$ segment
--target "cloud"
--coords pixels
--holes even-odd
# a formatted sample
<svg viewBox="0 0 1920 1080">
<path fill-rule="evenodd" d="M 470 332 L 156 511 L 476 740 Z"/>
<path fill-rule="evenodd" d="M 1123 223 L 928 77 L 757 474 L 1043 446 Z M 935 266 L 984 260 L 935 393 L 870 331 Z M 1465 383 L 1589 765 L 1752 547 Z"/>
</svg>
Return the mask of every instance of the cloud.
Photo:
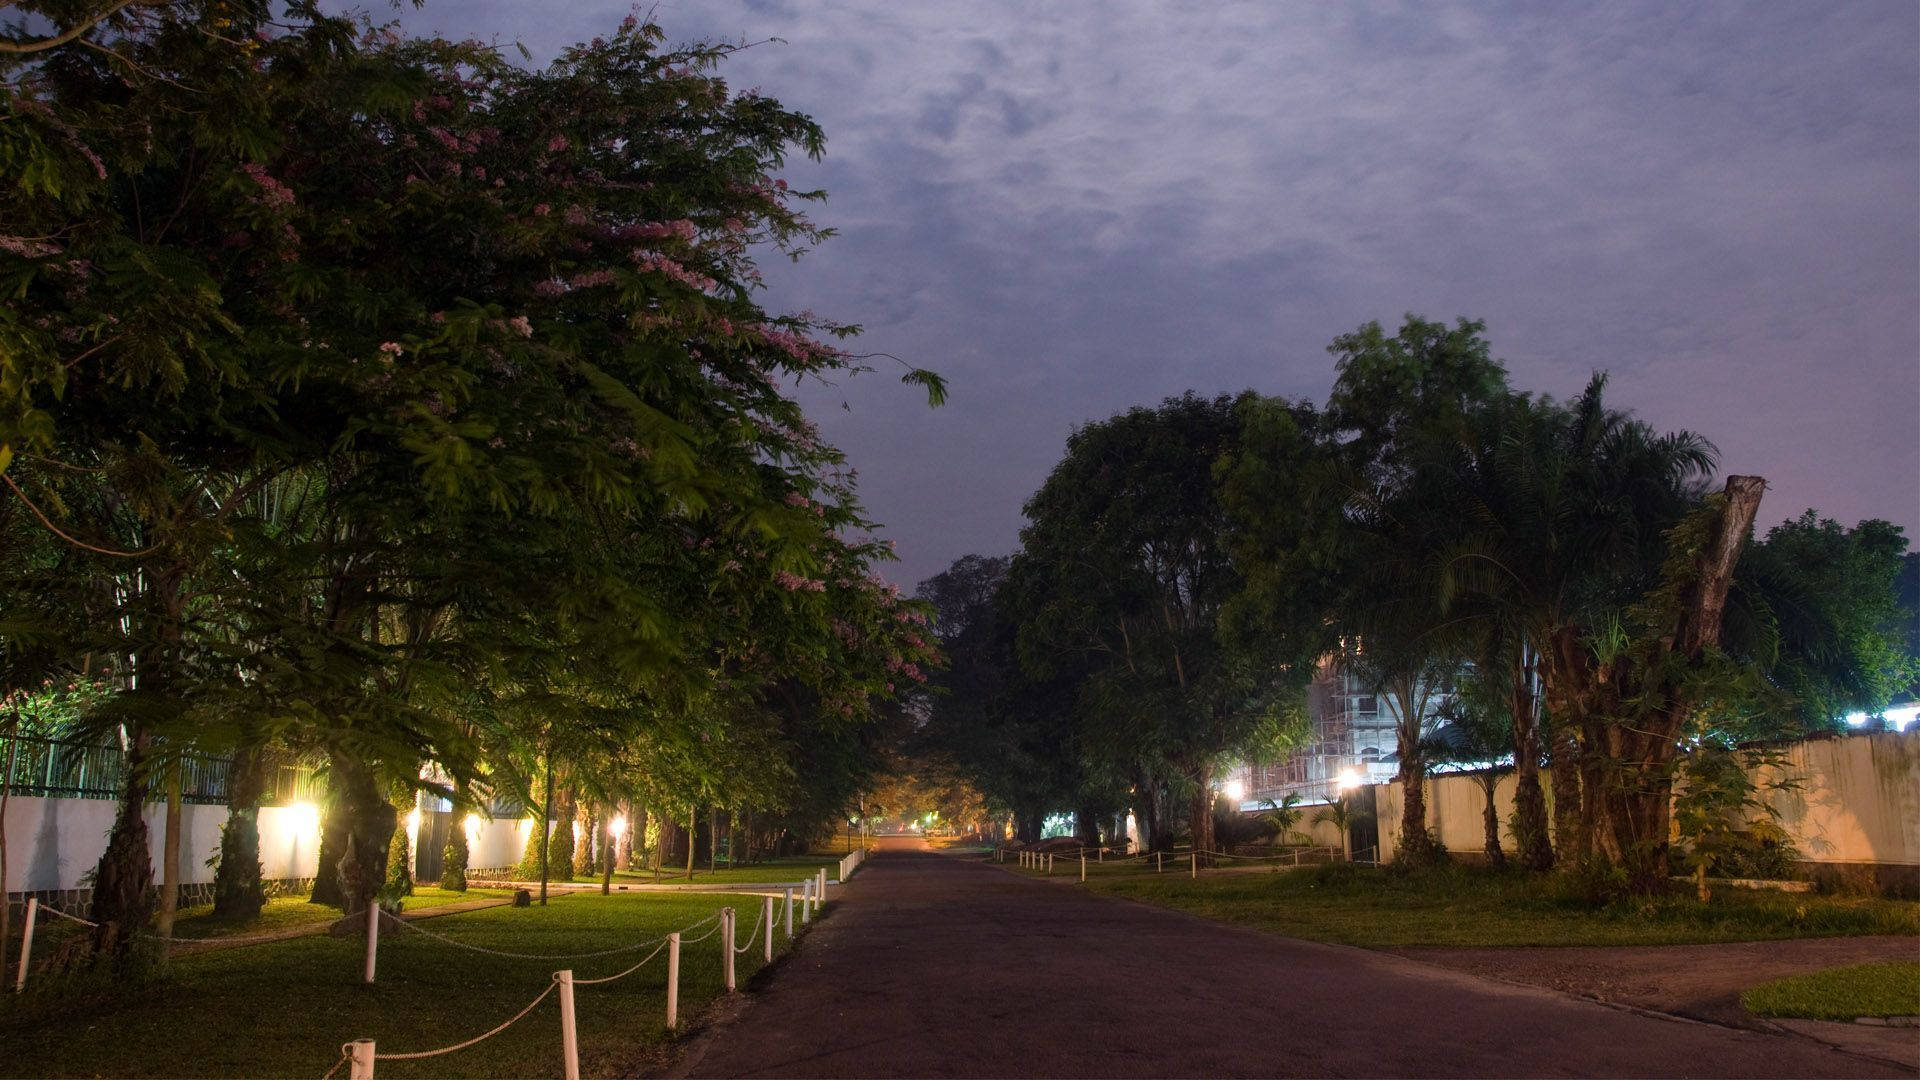
<svg viewBox="0 0 1920 1080">
<path fill-rule="evenodd" d="M 818 118 L 830 136 L 827 162 L 795 165 L 793 178 L 831 191 L 820 219 L 843 233 L 793 270 L 772 267 L 773 302 L 867 324 L 865 347 L 900 354 L 953 378 L 953 404 L 930 415 L 884 371 L 810 397 L 827 431 L 855 457 L 870 507 L 900 541 L 905 585 L 969 551 L 1004 552 L 1016 541 L 1019 505 L 1057 458 L 1070 426 L 1186 389 L 1323 396 L 1332 374 L 1324 343 L 1368 318 L 1479 316 L 1524 388 L 1569 395 L 1598 367 L 1615 372 L 1614 397 L 1662 426 L 1698 429 L 1720 444 L 1729 469 L 1769 476 L 1772 518 L 1813 505 L 1842 519 L 1880 515 L 1920 529 L 1920 94 L 1920 11 L 1908 2 L 1837 5 L 1502 4 L 1208 5 L 713 3 L 660 6 L 671 37 L 784 38 L 736 56 L 725 73 Z M 625 5 L 534 6 L 499 3 L 435 3 L 408 21 L 458 34 L 523 39 L 544 63 L 566 42 L 603 32 L 627 12 Z"/>
</svg>

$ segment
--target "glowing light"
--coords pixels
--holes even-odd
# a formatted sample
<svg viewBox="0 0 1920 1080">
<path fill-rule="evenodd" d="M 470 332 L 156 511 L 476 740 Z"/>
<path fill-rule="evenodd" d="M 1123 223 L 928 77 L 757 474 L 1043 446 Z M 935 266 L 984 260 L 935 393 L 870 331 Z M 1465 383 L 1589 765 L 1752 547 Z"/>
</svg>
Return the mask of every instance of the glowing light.
<svg viewBox="0 0 1920 1080">
<path fill-rule="evenodd" d="M 468 813 L 464 819 L 464 827 L 469 837 L 477 836 L 483 825 L 483 820 L 477 813 Z"/>
<path fill-rule="evenodd" d="M 1897 731 L 1903 731 L 1920 719 L 1920 703 L 1886 709 L 1883 714 L 1890 729 Z M 1870 718 L 1868 714 L 1862 712 L 1848 714 L 1845 719 L 1849 726 L 1856 727 L 1864 726 Z"/>
<path fill-rule="evenodd" d="M 302 802 L 289 807 L 299 835 L 317 835 L 320 827 L 320 812 L 318 807 L 311 803 Z"/>
<path fill-rule="evenodd" d="M 1223 793 L 1229 801 L 1236 802 L 1242 801 L 1245 797 L 1246 792 L 1245 785 L 1242 781 L 1236 778 L 1227 781 L 1223 787 Z"/>
<path fill-rule="evenodd" d="M 616 815 L 609 824 L 609 829 L 612 835 L 617 837 L 625 834 L 628 826 L 627 820 L 624 815 Z"/>
<path fill-rule="evenodd" d="M 406 828 L 409 833 L 417 835 L 418 833 L 421 821 L 421 815 L 419 810 L 416 808 L 409 812 L 406 819 Z"/>
<path fill-rule="evenodd" d="M 1345 792 L 1361 785 L 1362 779 L 1356 769 L 1350 767 L 1342 770 L 1338 775 L 1336 783 L 1339 791 Z"/>
</svg>

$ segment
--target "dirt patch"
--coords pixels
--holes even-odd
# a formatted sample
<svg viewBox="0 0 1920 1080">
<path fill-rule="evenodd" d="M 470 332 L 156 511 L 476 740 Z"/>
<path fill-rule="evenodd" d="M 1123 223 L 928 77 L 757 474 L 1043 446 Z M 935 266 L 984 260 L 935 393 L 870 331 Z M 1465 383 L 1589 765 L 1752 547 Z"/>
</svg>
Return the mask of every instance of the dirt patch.
<svg viewBox="0 0 1920 1080">
<path fill-rule="evenodd" d="M 1716 1023 L 1752 1027 L 1762 1026 L 1739 1005 L 1739 993 L 1763 981 L 1851 964 L 1920 959 L 1920 938 L 1878 936 L 1784 940 L 1681 946 L 1640 946 L 1461 948 L 1402 947 L 1384 951 L 1487 977 L 1545 987 L 1609 1003 L 1624 1004 Z"/>
<path fill-rule="evenodd" d="M 1799 1022 L 1780 1024 L 1751 1016 L 1739 1003 L 1742 991 L 1772 979 L 1853 964 L 1920 959 L 1920 937 L 1875 936 L 1784 940 L 1681 946 L 1459 948 L 1403 947 L 1383 951 L 1483 977 L 1547 988 L 1611 1004 L 1624 1005 L 1729 1026 L 1770 1031 L 1787 1030 L 1856 1052 L 1920 1067 L 1920 1034 L 1904 1033 L 1910 1040 L 1905 1055 L 1886 1052 L 1903 1041 L 1900 1032 L 1888 1039 L 1888 1030 L 1841 1024 L 1817 1024 L 1818 1033 Z"/>
</svg>

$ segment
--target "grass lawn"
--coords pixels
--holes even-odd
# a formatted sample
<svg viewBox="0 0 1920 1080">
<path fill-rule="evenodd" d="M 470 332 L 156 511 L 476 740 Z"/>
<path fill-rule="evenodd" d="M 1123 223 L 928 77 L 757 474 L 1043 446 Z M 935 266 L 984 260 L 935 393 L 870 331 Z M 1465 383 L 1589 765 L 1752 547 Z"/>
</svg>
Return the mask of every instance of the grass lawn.
<svg viewBox="0 0 1920 1080">
<path fill-rule="evenodd" d="M 304 896 L 284 896 L 269 899 L 258 920 L 250 923 L 239 923 L 215 918 L 211 904 L 180 909 L 176 919 L 175 937 L 181 939 L 201 939 L 248 936 L 305 925 L 330 923 L 341 917 L 337 908 L 309 903 Z M 432 886 L 416 886 L 414 894 L 403 899 L 403 910 L 411 912 L 475 900 L 510 897 L 511 893 L 505 890 L 471 889 L 463 893 Z"/>
<path fill-rule="evenodd" d="M 569 966 L 581 978 L 611 975 L 637 962 L 648 950 L 572 961 L 499 957 L 468 952 L 406 929 L 382 932 L 377 985 L 361 984 L 363 939 L 317 936 L 174 958 L 165 981 L 116 996 L 45 990 L 0 1004 L 0 1076 L 320 1076 L 336 1062 L 341 1044 L 359 1036 L 375 1038 L 379 1052 L 425 1051 L 471 1038 L 509 1018 L 549 985 L 552 971 Z M 756 929 L 758 903 L 718 894 L 557 895 L 546 908 L 498 907 L 432 919 L 421 927 L 469 944 L 522 953 L 581 953 L 637 943 L 696 922 L 730 903 L 739 908 L 741 940 Z M 665 952 L 617 983 L 578 987 L 576 997 L 583 1074 L 631 1074 L 664 1038 Z M 441 1058 L 377 1063 L 381 1077 L 557 1075 L 561 1068 L 557 993 L 508 1030 L 474 1047 Z M 719 936 L 685 947 L 681 972 L 681 1023 L 721 991 Z M 758 939 L 736 962 L 742 984 L 762 966 Z"/>
<path fill-rule="evenodd" d="M 1865 934 L 1920 934 L 1920 902 L 1724 890 L 1704 905 L 1689 894 L 1597 908 L 1561 893 L 1555 880 L 1458 867 L 1423 875 L 1398 876 L 1382 870 L 1358 868 L 1324 873 L 1312 870 L 1201 875 L 1196 882 L 1183 872 L 1097 874 L 1089 863 L 1089 889 L 1301 938 L 1365 946 L 1515 946 L 1683 944 Z M 1056 862 L 1056 879 L 1068 873 Z"/>
<path fill-rule="evenodd" d="M 1810 974 L 1774 980 L 1748 990 L 1741 995 L 1742 1006 L 1758 1016 L 1850 1021 L 1858 1017 L 1920 1016 L 1920 963 L 1874 963 L 1835 968 Z"/>
</svg>

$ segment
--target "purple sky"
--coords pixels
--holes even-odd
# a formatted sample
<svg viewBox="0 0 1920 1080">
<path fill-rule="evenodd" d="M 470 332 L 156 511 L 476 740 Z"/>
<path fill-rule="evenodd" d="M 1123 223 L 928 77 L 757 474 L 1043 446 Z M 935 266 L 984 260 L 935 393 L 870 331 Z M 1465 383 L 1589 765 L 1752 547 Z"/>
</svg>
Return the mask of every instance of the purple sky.
<svg viewBox="0 0 1920 1080">
<path fill-rule="evenodd" d="M 1898 2 L 1472 5 L 840 3 L 665 2 L 653 9 L 671 38 L 786 39 L 740 55 L 723 72 L 819 119 L 830 140 L 824 165 L 796 164 L 789 178 L 832 193 L 815 217 L 843 234 L 773 282 L 769 304 L 865 324 L 861 348 L 894 353 L 951 378 L 951 404 L 933 412 L 886 371 L 805 395 L 823 428 L 859 468 L 864 499 L 902 554 L 890 575 L 907 587 L 965 553 L 1004 554 L 1016 545 L 1021 504 L 1057 459 L 1072 426 L 1189 389 L 1325 397 L 1333 372 L 1325 343 L 1369 318 L 1396 325 L 1403 312 L 1481 318 L 1519 388 L 1568 397 L 1596 367 L 1612 371 L 1611 400 L 1660 426 L 1696 429 L 1719 445 L 1724 468 L 1769 479 L 1762 526 L 1811 506 L 1844 522 L 1882 516 L 1920 533 L 1920 5 Z M 629 9 L 625 3 L 442 0 L 405 19 L 417 29 L 525 43 L 542 64 L 564 43 L 608 32 Z"/>
</svg>

